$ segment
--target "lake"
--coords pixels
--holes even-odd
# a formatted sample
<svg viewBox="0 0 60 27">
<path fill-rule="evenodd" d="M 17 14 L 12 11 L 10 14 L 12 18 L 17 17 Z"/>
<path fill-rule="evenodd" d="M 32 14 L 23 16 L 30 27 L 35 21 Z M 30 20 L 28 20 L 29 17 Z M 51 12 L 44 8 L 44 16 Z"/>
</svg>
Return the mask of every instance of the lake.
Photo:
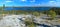
<svg viewBox="0 0 60 27">
<path fill-rule="evenodd" d="M 12 10 L 18 10 L 29 11 L 41 11 L 50 10 L 50 7 L 7 7 L 3 9 L 7 11 Z"/>
</svg>

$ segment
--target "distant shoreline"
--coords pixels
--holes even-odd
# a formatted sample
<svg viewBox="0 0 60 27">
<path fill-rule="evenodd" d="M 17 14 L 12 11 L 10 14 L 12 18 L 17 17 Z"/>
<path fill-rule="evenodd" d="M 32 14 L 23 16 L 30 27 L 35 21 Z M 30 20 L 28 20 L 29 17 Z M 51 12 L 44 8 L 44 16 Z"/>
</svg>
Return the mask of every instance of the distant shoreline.
<svg viewBox="0 0 60 27">
<path fill-rule="evenodd" d="M 4 6 L 6 7 L 50 7 L 48 6 Z M 55 6 L 50 6 L 52 8 Z M 0 7 L 4 7 L 2 6 L 0 6 Z M 56 8 L 58 8 L 57 6 Z M 59 6 L 59 8 L 60 8 L 60 7 Z"/>
</svg>

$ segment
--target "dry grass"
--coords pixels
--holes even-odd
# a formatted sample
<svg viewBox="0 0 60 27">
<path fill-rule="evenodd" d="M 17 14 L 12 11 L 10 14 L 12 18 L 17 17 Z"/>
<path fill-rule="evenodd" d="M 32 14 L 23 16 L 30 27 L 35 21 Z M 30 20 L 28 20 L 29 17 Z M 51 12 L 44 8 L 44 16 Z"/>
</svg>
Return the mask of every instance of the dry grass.
<svg viewBox="0 0 60 27">
<path fill-rule="evenodd" d="M 7 14 L 0 14 L 0 20 L 2 20 L 4 16 L 9 15 Z"/>
</svg>

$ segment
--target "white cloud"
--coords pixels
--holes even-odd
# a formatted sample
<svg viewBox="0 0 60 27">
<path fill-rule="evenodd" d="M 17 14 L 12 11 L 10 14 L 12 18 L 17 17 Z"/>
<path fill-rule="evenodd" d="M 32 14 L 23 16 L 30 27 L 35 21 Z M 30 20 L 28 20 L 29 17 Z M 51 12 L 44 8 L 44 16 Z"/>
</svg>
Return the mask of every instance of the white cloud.
<svg viewBox="0 0 60 27">
<path fill-rule="evenodd" d="M 7 2 L 14 2 L 12 1 L 4 1 Z"/>
<path fill-rule="evenodd" d="M 54 1 L 48 1 L 51 2 L 56 2 Z"/>
<path fill-rule="evenodd" d="M 28 0 L 20 0 L 24 2 Z"/>
<path fill-rule="evenodd" d="M 60 2 L 58 1 L 51 1 L 50 0 L 49 5 L 54 6 L 60 6 Z"/>
<path fill-rule="evenodd" d="M 35 2 L 35 0 L 31 0 L 30 2 Z"/>
<path fill-rule="evenodd" d="M 49 1 L 48 4 L 52 5 L 56 5 L 58 3 L 55 1 Z"/>
<path fill-rule="evenodd" d="M 45 2 L 40 4 L 36 4 L 33 6 L 44 6 L 55 7 L 60 7 L 60 0 L 55 1 L 53 0 L 50 1 L 45 3 Z"/>
<path fill-rule="evenodd" d="M 41 4 L 41 6 L 48 6 L 52 7 L 57 6 L 55 7 L 60 6 L 60 2 L 58 1 L 52 1 L 54 0 L 50 1 L 46 3 Z"/>
<path fill-rule="evenodd" d="M 9 2 L 14 2 L 10 0 L 5 0 L 3 1 L 5 2 L 1 1 L 0 4 L 5 4 Z"/>
</svg>

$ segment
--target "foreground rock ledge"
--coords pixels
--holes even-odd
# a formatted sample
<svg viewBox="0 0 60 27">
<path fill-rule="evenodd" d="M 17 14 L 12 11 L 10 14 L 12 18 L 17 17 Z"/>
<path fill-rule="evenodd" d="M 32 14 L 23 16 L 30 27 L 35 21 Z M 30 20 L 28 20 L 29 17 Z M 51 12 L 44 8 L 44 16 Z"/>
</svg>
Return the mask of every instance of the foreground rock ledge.
<svg viewBox="0 0 60 27">
<path fill-rule="evenodd" d="M 25 18 L 29 17 L 32 18 L 32 15 L 24 15 L 23 13 L 22 15 L 5 15 L 4 17 L 2 17 L 3 19 L 0 20 L 0 27 L 26 27 L 24 23 Z M 58 22 L 58 20 L 52 20 L 51 22 L 50 20 L 46 20 L 39 17 L 39 18 L 38 18 L 34 16 L 34 23 L 43 24 L 48 26 L 51 26 L 52 27 L 52 26 L 55 27 L 55 26 L 57 27 L 56 25 L 60 25 L 60 22 Z M 36 27 L 43 27 L 43 26 L 38 26 L 38 25 Z M 21 20 L 19 20 L 20 18 Z M 22 20 L 23 20 L 23 21 Z"/>
</svg>

